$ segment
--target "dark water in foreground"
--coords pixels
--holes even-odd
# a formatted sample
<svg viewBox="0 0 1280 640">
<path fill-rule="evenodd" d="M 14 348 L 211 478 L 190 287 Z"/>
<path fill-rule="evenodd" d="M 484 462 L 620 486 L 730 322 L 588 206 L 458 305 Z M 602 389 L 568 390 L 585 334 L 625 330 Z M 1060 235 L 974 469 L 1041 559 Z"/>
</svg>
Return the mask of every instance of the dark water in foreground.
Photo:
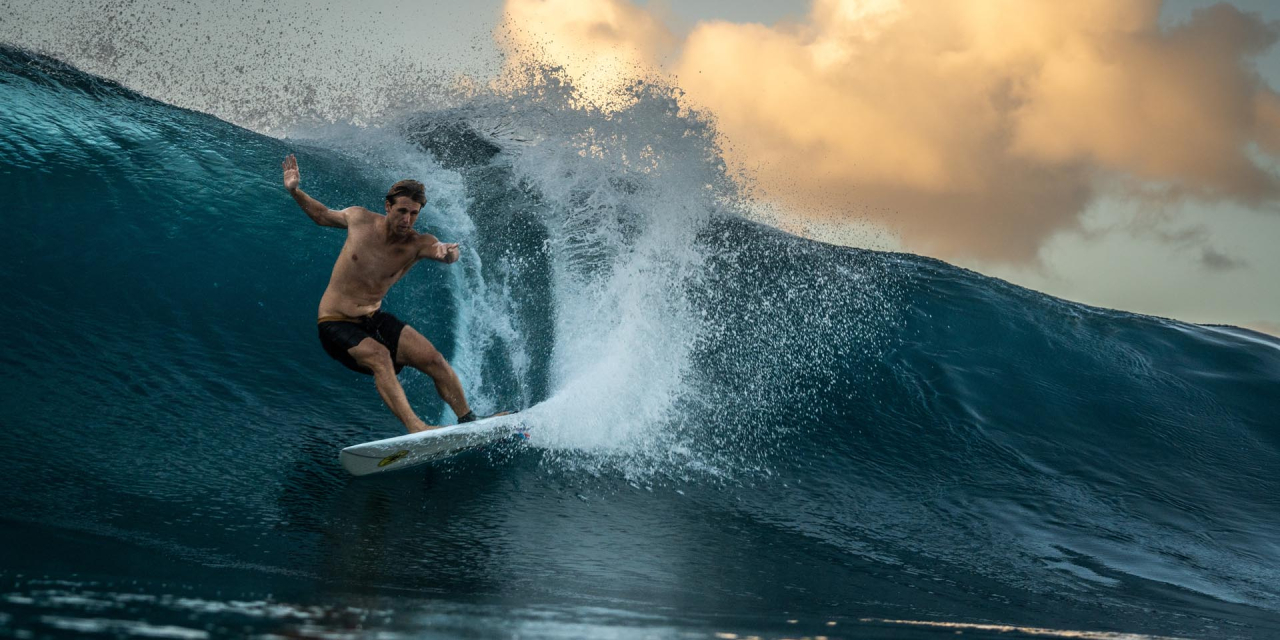
<svg viewBox="0 0 1280 640">
<path fill-rule="evenodd" d="M 8 329 L 0 333 L 0 442 L 8 460 L 0 495 L 0 636 L 395 638 L 400 637 L 1029 637 L 1031 628 L 1215 638 L 1280 637 L 1280 345 L 1275 339 L 1235 328 L 1204 327 L 1067 303 L 917 255 L 898 255 L 821 245 L 744 220 L 709 127 L 657 87 L 637 88 L 635 105 L 610 117 L 569 108 L 555 89 L 479 98 L 354 131 L 335 127 L 282 142 L 146 99 L 63 64 L 0 48 L 1 287 Z M 279 187 L 279 160 L 296 151 L 305 189 L 331 206 L 377 206 L 387 184 L 412 175 L 429 186 L 420 228 L 464 245 L 463 261 L 418 266 L 385 302 L 435 342 L 458 369 L 481 412 L 522 406 L 535 436 L 443 464 L 356 481 L 336 463 L 341 446 L 399 433 L 368 379 L 344 370 L 321 351 L 314 335 L 315 308 L 343 234 L 311 225 Z M 401 376 L 415 406 L 428 420 L 452 421 L 427 380 L 412 371 Z"/>
</svg>

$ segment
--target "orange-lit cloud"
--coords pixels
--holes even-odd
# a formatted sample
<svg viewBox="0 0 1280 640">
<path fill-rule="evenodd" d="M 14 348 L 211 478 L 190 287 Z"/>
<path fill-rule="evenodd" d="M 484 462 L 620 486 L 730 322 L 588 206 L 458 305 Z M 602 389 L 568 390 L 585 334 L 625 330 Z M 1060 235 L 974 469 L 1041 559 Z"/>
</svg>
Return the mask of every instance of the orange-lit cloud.
<svg viewBox="0 0 1280 640">
<path fill-rule="evenodd" d="M 597 106 L 610 106 L 614 92 L 624 84 L 653 70 L 655 66 L 677 43 L 674 36 L 657 16 L 624 0 L 509 0 L 506 4 L 499 36 L 508 53 L 509 71 L 530 61 L 547 62 L 560 66 L 585 96 Z"/>
<path fill-rule="evenodd" d="M 1189 23 L 1161 31 L 1158 0 L 987 0 L 967 2 L 920 0 L 816 0 L 803 22 L 773 26 L 719 22 L 699 23 L 678 43 L 656 16 L 624 0 L 507 0 L 507 23 L 545 45 L 545 53 L 586 88 L 603 91 L 624 76 L 664 64 L 693 103 L 712 112 L 729 143 L 730 161 L 753 169 L 763 191 L 796 211 L 844 210 L 864 214 L 896 230 L 910 249 L 935 255 L 1013 261 L 1033 260 L 1041 244 L 1056 231 L 1075 227 L 1087 205 L 1105 190 L 1123 188 L 1137 194 L 1231 200 L 1255 206 L 1280 201 L 1280 178 L 1251 154 L 1280 155 L 1280 97 L 1258 77 L 1248 60 L 1276 43 L 1278 26 L 1224 5 L 1196 13 Z"/>
</svg>

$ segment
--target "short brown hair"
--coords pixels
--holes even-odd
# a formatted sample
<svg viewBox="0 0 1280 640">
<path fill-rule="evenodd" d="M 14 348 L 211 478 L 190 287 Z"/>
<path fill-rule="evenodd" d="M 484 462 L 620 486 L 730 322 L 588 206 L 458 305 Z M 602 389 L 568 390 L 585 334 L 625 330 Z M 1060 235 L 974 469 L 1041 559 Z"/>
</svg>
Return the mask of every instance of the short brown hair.
<svg viewBox="0 0 1280 640">
<path fill-rule="evenodd" d="M 390 188 L 385 197 L 387 204 L 394 204 L 399 197 L 407 197 L 421 205 L 426 205 L 425 186 L 420 182 L 415 180 L 407 179 L 396 183 Z"/>
</svg>

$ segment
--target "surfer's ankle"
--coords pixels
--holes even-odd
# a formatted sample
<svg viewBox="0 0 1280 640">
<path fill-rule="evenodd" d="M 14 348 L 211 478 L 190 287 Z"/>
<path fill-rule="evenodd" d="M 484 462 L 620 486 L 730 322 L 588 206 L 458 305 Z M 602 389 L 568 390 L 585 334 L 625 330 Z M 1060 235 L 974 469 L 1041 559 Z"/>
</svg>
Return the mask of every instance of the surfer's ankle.
<svg viewBox="0 0 1280 640">
<path fill-rule="evenodd" d="M 405 425 L 409 433 L 415 433 L 432 429 L 437 428 L 430 425 L 419 419 L 405 424 Z"/>
<path fill-rule="evenodd" d="M 469 410 L 463 415 L 459 416 L 458 420 L 458 424 L 461 424 L 475 421 L 477 418 L 473 410 Z"/>
</svg>

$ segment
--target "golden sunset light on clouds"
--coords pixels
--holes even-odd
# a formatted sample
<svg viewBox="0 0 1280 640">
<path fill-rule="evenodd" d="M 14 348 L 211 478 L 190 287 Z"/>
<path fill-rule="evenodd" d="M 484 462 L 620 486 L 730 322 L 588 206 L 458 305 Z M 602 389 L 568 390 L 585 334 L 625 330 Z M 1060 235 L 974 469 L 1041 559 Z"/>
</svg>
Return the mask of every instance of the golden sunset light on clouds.
<svg viewBox="0 0 1280 640">
<path fill-rule="evenodd" d="M 508 49 L 507 65 L 517 66 L 531 62 L 547 62 L 561 66 L 578 87 L 598 103 L 609 103 L 611 95 L 625 83 L 654 69 L 656 63 L 676 45 L 676 38 L 657 16 L 628 2 L 594 2 L 583 0 L 546 0 L 542 1 L 508 2 L 505 6 L 500 38 Z"/>
<path fill-rule="evenodd" d="M 662 27 L 661 12 L 624 0 L 509 0 L 505 5 L 506 23 L 521 25 L 521 42 L 565 69 L 588 96 L 605 97 L 631 74 L 670 73 L 693 105 L 711 112 L 726 139 L 731 161 L 752 170 L 763 191 L 797 214 L 821 218 L 825 211 L 855 209 L 899 234 L 907 249 L 946 258 L 1021 263 L 1034 261 L 1045 242 L 1057 231 L 1078 227 L 1088 206 L 1103 194 L 1117 194 L 1154 204 L 1184 199 L 1229 202 L 1274 210 L 1280 186 L 1273 162 L 1280 153 L 1280 99 L 1248 62 L 1276 43 L 1277 27 L 1227 4 L 1210 7 L 1173 29 L 1160 28 L 1160 2 L 998 0 L 942 3 L 917 0 L 816 0 L 803 20 L 773 25 L 704 20 L 682 35 Z"/>
</svg>

